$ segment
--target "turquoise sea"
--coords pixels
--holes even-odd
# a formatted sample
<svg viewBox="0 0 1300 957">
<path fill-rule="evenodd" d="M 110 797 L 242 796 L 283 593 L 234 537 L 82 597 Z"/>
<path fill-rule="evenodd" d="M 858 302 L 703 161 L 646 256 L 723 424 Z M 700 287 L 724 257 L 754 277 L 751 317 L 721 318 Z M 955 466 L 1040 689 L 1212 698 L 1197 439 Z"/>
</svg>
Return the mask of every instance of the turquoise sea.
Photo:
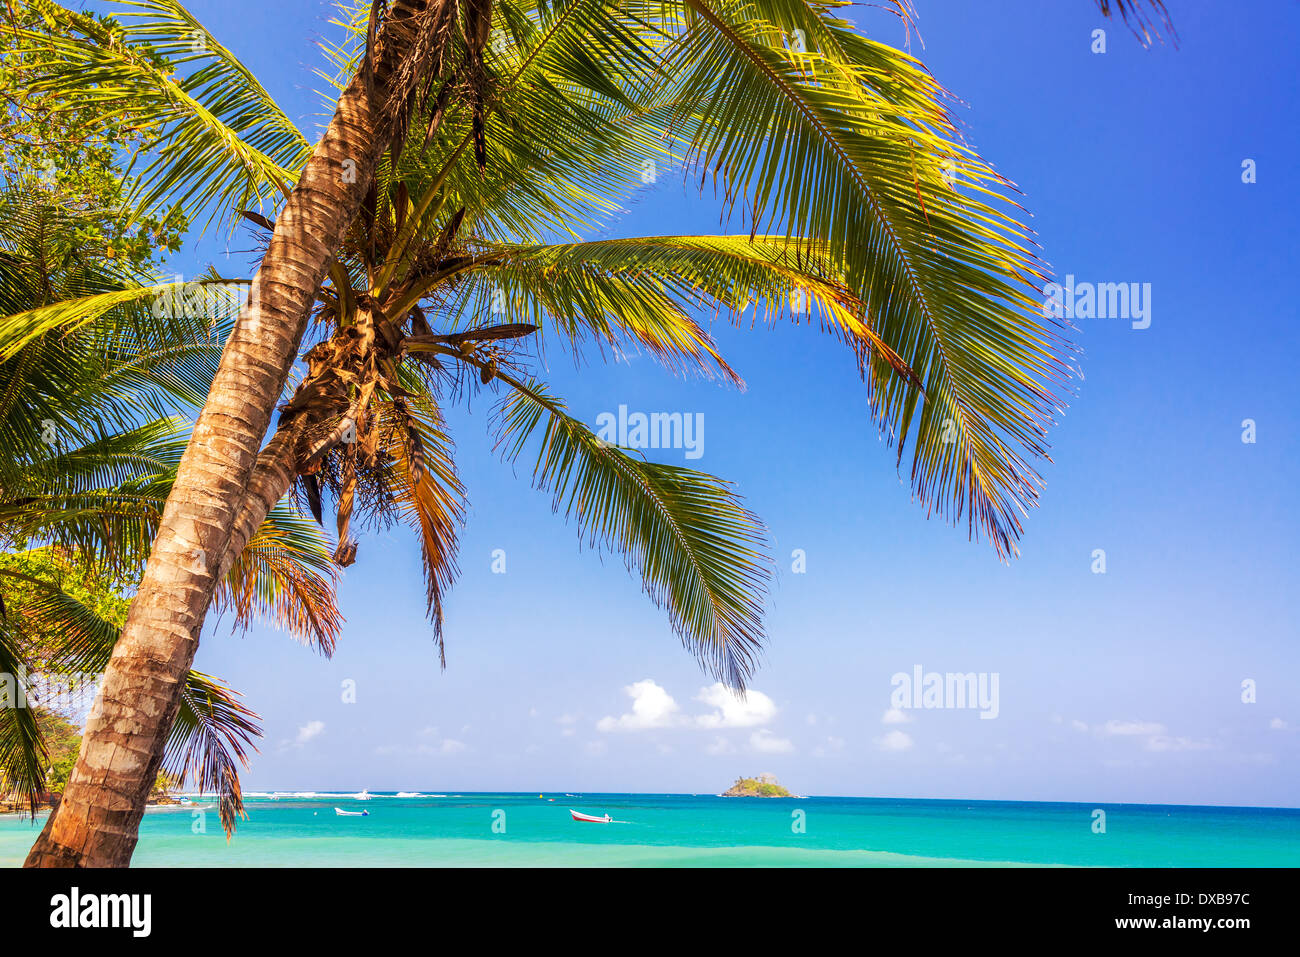
<svg viewBox="0 0 1300 957">
<path fill-rule="evenodd" d="M 226 843 L 214 808 L 198 797 L 194 807 L 150 809 L 144 818 L 135 866 L 897 866 L 1300 866 L 1300 809 L 916 800 L 829 797 L 750 799 L 695 795 L 599 794 L 375 793 L 363 801 L 352 795 L 300 792 L 247 797 L 248 814 L 232 843 Z M 19 866 L 37 832 L 30 820 L 4 814 L 0 818 L 0 866 Z M 571 821 L 569 808 L 597 815 L 610 814 L 618 823 L 594 824 Z M 1093 833 L 1094 810 L 1105 810 L 1105 833 Z M 368 816 L 337 816 L 334 808 L 369 812 Z"/>
</svg>

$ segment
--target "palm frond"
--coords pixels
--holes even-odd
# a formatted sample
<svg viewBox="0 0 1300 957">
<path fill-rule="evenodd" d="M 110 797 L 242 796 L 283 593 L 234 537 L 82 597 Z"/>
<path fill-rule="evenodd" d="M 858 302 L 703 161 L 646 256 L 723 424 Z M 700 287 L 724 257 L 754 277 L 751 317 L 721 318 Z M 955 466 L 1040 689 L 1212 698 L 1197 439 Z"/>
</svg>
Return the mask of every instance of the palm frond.
<svg viewBox="0 0 1300 957">
<path fill-rule="evenodd" d="M 190 778 L 200 791 L 217 795 L 219 799 L 219 817 L 228 839 L 233 833 L 238 819 L 245 816 L 238 773 L 239 765 L 248 766 L 248 749 L 256 750 L 251 741 L 263 733 L 258 723 L 259 716 L 240 702 L 238 694 L 216 678 L 192 670 L 188 675 L 179 712 L 168 739 L 163 768 L 183 783 Z"/>
<path fill-rule="evenodd" d="M 164 765 L 182 784 L 191 774 L 197 787 L 220 796 L 220 819 L 228 835 L 243 812 L 237 762 L 247 767 L 247 752 L 261 732 L 256 715 L 237 700 L 239 695 L 212 677 L 191 670 L 187 678 L 180 710 L 169 736 Z M 125 602 L 116 616 L 106 617 L 63 588 L 59 582 L 17 572 L 0 565 L 0 589 L 19 583 L 25 587 L 24 628 L 57 637 L 56 645 L 43 651 L 42 672 L 50 676 L 100 675 L 107 665 L 125 617 Z M 37 798 L 44 789 L 46 752 L 37 721 L 37 708 L 45 703 L 27 700 L 24 707 L 15 707 L 8 700 L 0 711 L 0 775 L 10 789 L 27 795 L 34 809 Z M 30 669 L 12 640 L 14 624 L 0 621 L 0 674 L 22 677 Z"/>
<path fill-rule="evenodd" d="M 1155 39 L 1163 42 L 1162 32 L 1168 34 L 1176 47 L 1178 38 L 1173 23 L 1162 0 L 1096 0 L 1101 13 L 1107 17 L 1112 17 L 1112 10 L 1117 11 L 1124 23 L 1128 24 L 1145 47 L 1149 47 Z"/>
<path fill-rule="evenodd" d="M 786 237 L 666 236 L 626 238 L 555 245 L 487 244 L 463 266 L 465 274 L 481 279 L 472 313 L 487 314 L 497 296 L 510 318 L 525 318 L 542 328 L 548 316 L 566 341 L 578 343 L 586 332 L 615 347 L 630 339 L 676 370 L 708 370 L 712 365 L 733 383 L 741 380 L 720 355 L 708 333 L 690 316 L 692 312 L 711 311 L 738 325 L 748 313 L 751 320 L 772 322 L 783 317 L 816 322 L 850 345 L 863 363 L 871 354 L 917 384 L 916 376 L 863 318 L 863 306 L 843 283 L 842 265 L 813 244 L 794 244 Z"/>
<path fill-rule="evenodd" d="M 59 582 L 20 573 L 10 568 L 0 567 L 0 583 L 21 583 L 28 588 L 28 599 L 24 604 L 24 629 L 59 635 L 57 646 L 48 650 L 46 660 L 40 663 L 48 674 L 100 674 L 105 667 L 124 621 L 108 619 L 64 589 Z"/>
<path fill-rule="evenodd" d="M 180 297 L 183 303 L 189 297 L 192 306 L 179 306 L 179 314 L 207 320 L 205 332 L 211 330 L 211 324 L 237 313 L 242 302 L 226 293 L 231 287 L 249 285 L 246 280 L 203 279 L 190 282 L 172 282 L 114 290 L 80 298 L 65 299 L 0 318 L 0 360 L 12 358 L 26 346 L 47 333 L 57 330 L 65 335 L 82 329 L 120 307 L 147 304 L 157 307 L 155 316 L 171 315 L 174 310 L 166 303 Z M 204 290 L 215 290 L 215 296 L 204 296 Z"/>
<path fill-rule="evenodd" d="M 465 506 L 465 490 L 456 472 L 451 441 L 438 408 L 422 398 L 393 398 L 380 404 L 380 417 L 392 436 L 387 446 L 392 456 L 393 493 L 403 518 L 418 534 L 425 580 L 427 613 L 432 623 L 442 666 L 446 665 L 443 631 L 443 599 L 457 576 L 457 528 L 463 521 Z"/>
<path fill-rule="evenodd" d="M 288 504 L 282 503 L 271 509 L 264 521 L 232 566 L 214 599 L 216 610 L 232 610 L 236 628 L 246 628 L 254 620 L 263 620 L 284 629 L 300 641 L 312 645 L 328 657 L 333 653 L 342 625 L 342 617 L 334 601 L 337 570 L 329 558 L 330 550 L 319 527 L 293 510 Z"/>
<path fill-rule="evenodd" d="M 0 620 L 0 696 L 5 699 L 0 703 L 0 786 L 0 792 L 17 793 L 28 803 L 30 811 L 34 814 L 45 785 L 45 772 L 48 753 L 37 722 L 36 710 L 25 703 L 27 666 L 15 641 L 16 636 L 10 623 Z M 0 590 L 6 586 L 0 577 Z"/>
<path fill-rule="evenodd" d="M 574 521 L 591 545 L 607 545 L 639 572 L 646 595 L 667 611 L 674 631 L 716 679 L 741 690 L 754 669 L 764 634 L 761 617 L 770 570 L 764 527 L 725 482 L 701 472 L 646 461 L 602 441 L 536 382 L 500 375 L 512 389 L 502 401 L 500 441 L 508 461 L 518 459 L 534 434 L 541 432 L 533 483 L 552 494 L 552 507 Z"/>
<path fill-rule="evenodd" d="M 47 542 L 81 555 L 85 561 L 120 570 L 141 565 L 152 542 L 185 440 L 176 419 L 162 419 L 122 432 L 94 436 L 84 445 L 25 460 L 21 474 L 0 486 L 0 522 L 12 538 Z"/>
<path fill-rule="evenodd" d="M 49 757 L 42 726 L 47 717 L 68 706 L 56 695 L 46 696 L 51 682 L 36 682 L 38 677 L 57 680 L 70 692 L 84 693 L 92 689 L 85 676 L 102 672 L 126 614 L 125 601 L 95 608 L 77 595 L 67 577 L 74 569 L 49 549 L 0 556 L 0 592 L 21 598 L 0 621 L 0 758 L 0 793 L 7 791 L 22 794 L 33 811 L 46 788 L 46 774 Z M 23 560 L 41 556 L 32 568 Z"/>
<path fill-rule="evenodd" d="M 240 209 L 256 209 L 292 188 L 311 146 L 251 73 L 175 0 L 123 0 L 132 9 L 120 21 L 105 22 L 42 0 L 41 7 L 58 28 L 47 33 L 24 33 L 23 40 L 63 64 L 61 72 L 36 78 L 32 89 L 55 92 L 80 108 L 100 111 L 103 122 L 111 122 L 126 103 L 156 131 L 132 200 L 138 208 L 150 208 L 165 201 L 185 209 L 192 219 L 207 213 L 208 221 Z"/>
<path fill-rule="evenodd" d="M 1062 383 L 1070 374 L 1059 356 L 1066 345 L 1058 328 L 1044 325 L 1037 285 L 1046 277 L 1024 229 L 1004 209 L 1008 184 L 961 142 L 945 105 L 946 93 L 910 55 L 857 35 L 823 3 L 788 0 L 684 0 L 693 23 L 671 54 L 672 94 L 691 133 L 687 157 L 726 181 L 731 200 L 745 199 L 753 231 L 776 230 L 823 244 L 844 264 L 844 284 L 863 305 L 862 320 L 918 374 L 921 388 L 872 362 L 867 369 L 872 412 L 901 457 L 907 444 L 913 444 L 911 476 L 915 494 L 929 509 L 955 522 L 965 518 L 973 535 L 985 532 L 1001 556 L 1016 553 L 1021 515 L 1036 502 L 1041 481 L 1030 460 L 1047 457 L 1046 430 L 1060 408 Z M 805 53 L 785 48 L 786 38 L 798 28 L 810 39 Z"/>
</svg>

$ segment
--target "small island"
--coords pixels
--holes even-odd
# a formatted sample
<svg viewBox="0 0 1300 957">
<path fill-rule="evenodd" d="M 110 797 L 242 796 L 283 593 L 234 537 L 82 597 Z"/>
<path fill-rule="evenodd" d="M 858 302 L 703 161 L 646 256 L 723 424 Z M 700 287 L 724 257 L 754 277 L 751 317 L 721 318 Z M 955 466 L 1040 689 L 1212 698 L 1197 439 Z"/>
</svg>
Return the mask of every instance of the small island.
<svg viewBox="0 0 1300 957">
<path fill-rule="evenodd" d="M 741 777 L 726 791 L 722 793 L 722 797 L 758 797 L 771 798 L 794 797 L 787 789 L 778 783 L 777 779 L 772 774 L 762 774 L 754 778 Z"/>
<path fill-rule="evenodd" d="M 172 791 L 175 785 L 170 776 L 164 771 L 160 771 L 157 777 L 152 791 L 147 802 L 147 806 L 177 806 L 182 803 L 173 795 Z"/>
</svg>

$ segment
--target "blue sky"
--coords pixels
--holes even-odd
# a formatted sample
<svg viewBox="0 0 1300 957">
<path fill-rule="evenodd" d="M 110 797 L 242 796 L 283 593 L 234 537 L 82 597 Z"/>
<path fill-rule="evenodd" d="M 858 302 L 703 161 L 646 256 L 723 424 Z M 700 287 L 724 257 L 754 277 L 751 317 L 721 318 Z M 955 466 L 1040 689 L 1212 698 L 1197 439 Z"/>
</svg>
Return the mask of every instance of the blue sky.
<svg viewBox="0 0 1300 957">
<path fill-rule="evenodd" d="M 1020 560 L 1002 566 L 989 546 L 924 515 L 872 424 L 852 359 L 810 327 L 714 330 L 748 391 L 676 379 L 647 359 L 577 368 L 552 349 L 548 380 L 586 422 L 615 409 L 703 413 L 704 457 L 687 463 L 679 449 L 661 457 L 733 479 L 772 531 L 777 571 L 767 621 L 771 640 L 747 707 L 724 703 L 617 558 L 587 552 L 541 494 L 493 454 L 482 402 L 452 418 L 472 507 L 462 536 L 461 579 L 447 606 L 448 669 L 441 673 L 424 612 L 418 548 L 403 530 L 365 538 L 339 593 L 348 622 L 336 656 L 327 661 L 269 629 L 234 637 L 227 623 L 207 628 L 196 666 L 227 679 L 263 717 L 267 736 L 244 781 L 247 789 L 718 791 L 740 774 L 772 771 L 798 793 L 947 798 L 1300 805 L 1300 689 L 1295 562 L 1298 409 L 1290 376 L 1297 348 L 1294 219 L 1297 84 L 1290 40 L 1300 26 L 1300 8 L 1285 2 L 1253 4 L 1248 17 L 1216 3 L 1170 3 L 1182 44 L 1143 50 L 1123 25 L 1104 21 L 1089 0 L 981 4 L 917 0 L 924 63 L 961 99 L 970 142 L 1023 192 L 1049 263 L 1080 281 L 1150 283 L 1152 324 L 1141 330 L 1120 319 L 1078 320 L 1084 378 L 1053 437 L 1046 492 L 1027 522 Z M 330 33 L 328 5 L 313 0 L 193 2 L 190 7 L 256 74 L 310 135 L 319 121 L 316 38 Z M 927 671 L 998 674 L 998 717 L 985 721 L 972 709 L 890 711 L 891 677 L 919 665 Z M 660 179 L 614 227 L 622 235 L 720 231 L 718 203 L 675 180 Z M 869 35 L 898 45 L 904 37 L 896 19 L 858 7 L 857 25 Z M 210 238 L 175 258 L 174 269 L 195 275 L 221 245 Z M 1256 161 L 1257 183 L 1242 183 L 1242 160 Z M 1107 52 L 1090 52 L 1097 27 L 1107 30 Z M 493 550 L 505 550 L 506 574 L 492 574 Z M 1106 574 L 1093 574 L 1094 550 L 1105 549 Z M 1254 419 L 1257 442 L 1242 442 L 1243 420 Z M 1255 681 L 1256 703 L 1242 702 L 1242 681 Z M 792 571 L 792 550 L 806 554 L 806 572 Z M 357 703 L 341 701 L 346 680 L 355 681 Z"/>
</svg>

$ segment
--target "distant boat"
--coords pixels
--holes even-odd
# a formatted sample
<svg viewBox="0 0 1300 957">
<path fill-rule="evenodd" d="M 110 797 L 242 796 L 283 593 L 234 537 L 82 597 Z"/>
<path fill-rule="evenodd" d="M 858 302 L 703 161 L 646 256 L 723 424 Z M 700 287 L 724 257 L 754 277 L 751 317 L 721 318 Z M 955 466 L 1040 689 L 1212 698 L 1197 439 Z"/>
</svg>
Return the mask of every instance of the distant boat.
<svg viewBox="0 0 1300 957">
<path fill-rule="evenodd" d="M 586 814 L 570 809 L 570 813 L 574 821 L 597 823 L 611 823 L 613 819 L 607 813 L 604 817 L 599 817 Z"/>
<path fill-rule="evenodd" d="M 364 790 L 352 796 L 356 800 L 370 800 L 372 797 L 368 791 L 369 790 Z"/>
<path fill-rule="evenodd" d="M 335 812 L 337 816 L 368 816 L 369 814 L 368 810 L 358 811 L 347 811 L 337 807 L 334 808 Z"/>
</svg>

